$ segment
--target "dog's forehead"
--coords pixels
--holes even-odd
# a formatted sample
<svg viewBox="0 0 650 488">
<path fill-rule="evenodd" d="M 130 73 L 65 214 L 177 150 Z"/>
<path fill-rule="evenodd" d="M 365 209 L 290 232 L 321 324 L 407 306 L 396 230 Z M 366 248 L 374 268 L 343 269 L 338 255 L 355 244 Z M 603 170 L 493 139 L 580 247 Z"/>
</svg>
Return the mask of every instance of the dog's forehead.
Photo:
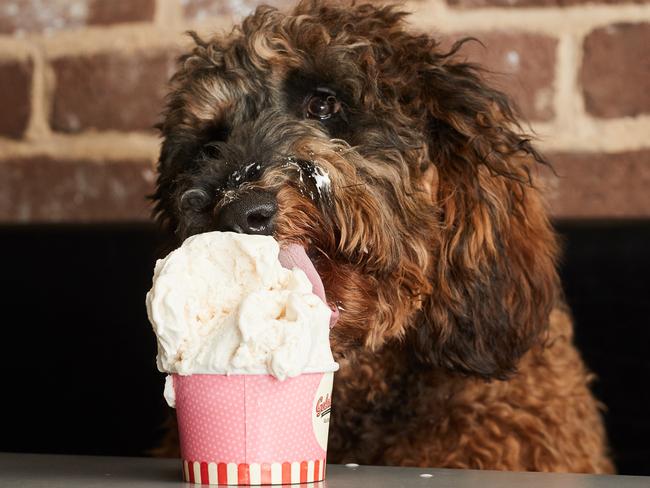
<svg viewBox="0 0 650 488">
<path fill-rule="evenodd" d="M 237 116 L 245 118 L 252 112 L 258 111 L 266 106 L 278 106 L 287 95 L 302 95 L 305 90 L 326 86 L 342 94 L 357 91 L 363 75 L 359 68 L 359 50 L 370 50 L 369 43 L 357 38 L 352 39 L 333 37 L 323 26 L 305 22 L 300 27 L 288 31 L 279 20 L 258 26 L 254 29 L 236 30 L 227 35 L 211 39 L 207 50 L 212 69 L 204 76 L 196 77 L 193 81 L 195 88 L 188 93 L 195 96 L 186 103 L 196 118 L 205 121 Z M 231 120 L 236 124 L 239 120 Z"/>
</svg>

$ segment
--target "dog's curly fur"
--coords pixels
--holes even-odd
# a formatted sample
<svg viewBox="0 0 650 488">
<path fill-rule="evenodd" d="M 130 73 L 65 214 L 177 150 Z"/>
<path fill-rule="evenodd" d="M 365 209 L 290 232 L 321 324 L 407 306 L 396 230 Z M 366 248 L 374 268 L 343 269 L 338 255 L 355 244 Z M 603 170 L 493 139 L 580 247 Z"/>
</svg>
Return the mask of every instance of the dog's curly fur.
<svg viewBox="0 0 650 488">
<path fill-rule="evenodd" d="M 214 229 L 215 211 L 222 203 L 259 188 L 275 193 L 280 210 L 275 221 L 275 238 L 305 245 L 324 282 L 329 302 L 341 308 L 340 320 L 331 333 L 332 348 L 341 367 L 336 376 L 328 461 L 374 464 L 547 471 L 612 472 L 599 407 L 588 388 L 592 378 L 573 345 L 571 317 L 565 307 L 556 269 L 558 247 L 536 184 L 538 167 L 546 163 L 520 128 L 507 97 L 485 84 L 480 68 L 462 61 L 457 52 L 462 42 L 445 52 L 431 36 L 409 32 L 402 11 L 395 6 L 341 5 L 314 0 L 301 2 L 290 15 L 262 5 L 230 33 L 204 40 L 194 34 L 195 48 L 181 59 L 160 129 L 164 138 L 155 197 L 157 218 L 179 238 Z M 323 86 L 337 96 L 342 108 L 338 115 L 323 121 L 305 117 L 304 101 Z M 329 186 L 314 175 L 329 176 Z"/>
</svg>

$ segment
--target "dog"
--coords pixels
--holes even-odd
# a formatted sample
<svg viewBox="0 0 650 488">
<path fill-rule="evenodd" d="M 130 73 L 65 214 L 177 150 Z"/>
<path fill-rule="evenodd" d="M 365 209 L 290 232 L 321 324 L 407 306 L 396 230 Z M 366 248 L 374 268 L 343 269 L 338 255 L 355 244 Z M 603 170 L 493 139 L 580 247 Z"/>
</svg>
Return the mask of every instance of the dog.
<svg viewBox="0 0 650 488">
<path fill-rule="evenodd" d="M 600 407 L 588 388 L 593 379 L 572 342 L 572 321 L 557 274 L 558 241 L 546 214 L 538 170 L 547 164 L 522 128 L 507 96 L 487 85 L 482 69 L 461 59 L 458 51 L 466 39 L 445 50 L 431 35 L 412 33 L 399 6 L 301 1 L 289 15 L 262 5 L 231 32 L 205 40 L 193 32 L 194 49 L 180 58 L 159 128 L 163 139 L 158 167 L 154 216 L 179 242 L 190 235 L 216 230 L 272 235 L 279 241 L 303 244 L 321 276 L 329 304 L 339 310 L 338 322 L 331 331 L 331 345 L 340 369 L 335 378 L 328 458 L 329 462 L 452 468 L 612 473 Z M 175 455 L 178 448 L 172 433 L 159 453 Z"/>
</svg>

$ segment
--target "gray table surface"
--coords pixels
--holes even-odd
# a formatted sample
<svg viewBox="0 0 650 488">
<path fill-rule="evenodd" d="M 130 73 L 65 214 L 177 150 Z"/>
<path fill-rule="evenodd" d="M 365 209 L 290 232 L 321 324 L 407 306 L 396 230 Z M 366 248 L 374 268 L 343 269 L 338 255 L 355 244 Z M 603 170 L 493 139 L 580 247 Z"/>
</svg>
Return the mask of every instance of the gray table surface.
<svg viewBox="0 0 650 488">
<path fill-rule="evenodd" d="M 135 488 L 171 487 L 193 486 L 181 481 L 180 461 L 166 459 L 45 455 L 0 453 L 0 487 L 12 487 L 35 488 L 39 487 L 58 488 L 96 487 L 101 488 L 129 486 Z M 401 468 L 366 466 L 350 467 L 339 465 L 328 465 L 326 482 L 294 486 L 308 486 L 316 488 L 398 488 L 402 487 L 457 488 L 475 487 L 484 488 L 536 487 L 553 488 L 615 488 L 650 487 L 650 477 L 614 476 L 600 476 L 569 474 L 515 473 L 488 471 L 431 469 L 421 468 Z"/>
</svg>

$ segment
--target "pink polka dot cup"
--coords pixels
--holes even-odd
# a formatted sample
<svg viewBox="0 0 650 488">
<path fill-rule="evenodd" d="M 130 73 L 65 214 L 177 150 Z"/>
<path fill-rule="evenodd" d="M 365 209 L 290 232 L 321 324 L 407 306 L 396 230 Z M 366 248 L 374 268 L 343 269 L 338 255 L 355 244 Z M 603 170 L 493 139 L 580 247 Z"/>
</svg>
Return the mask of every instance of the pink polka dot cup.
<svg viewBox="0 0 650 488">
<path fill-rule="evenodd" d="M 325 478 L 326 453 L 330 414 L 333 372 L 304 374 L 281 381 L 270 375 L 221 375 L 217 374 L 173 375 L 184 479 L 192 483 L 241 485 L 256 485 L 301 483 L 321 481 Z"/>
</svg>

